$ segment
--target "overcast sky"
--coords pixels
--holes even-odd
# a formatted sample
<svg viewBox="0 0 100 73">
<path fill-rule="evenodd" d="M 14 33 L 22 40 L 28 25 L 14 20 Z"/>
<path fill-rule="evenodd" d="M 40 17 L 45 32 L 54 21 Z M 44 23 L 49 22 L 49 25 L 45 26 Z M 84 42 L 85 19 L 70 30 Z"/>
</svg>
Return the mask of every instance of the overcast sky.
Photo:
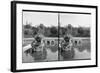
<svg viewBox="0 0 100 73">
<path fill-rule="evenodd" d="M 31 23 L 32 26 L 37 26 L 41 23 L 45 25 L 46 26 L 50 26 L 48 27 L 53 26 L 57 26 L 58 24 L 58 14 L 57 13 L 53 13 L 41 12 L 29 12 L 23 11 L 23 23 L 25 26 L 27 21 L 27 23 Z M 61 26 L 68 26 L 66 25 L 70 24 L 75 27 L 81 26 L 86 27 L 90 27 L 91 21 L 91 15 L 85 14 L 75 14 L 65 13 L 61 13 L 60 16 L 60 22 Z"/>
</svg>

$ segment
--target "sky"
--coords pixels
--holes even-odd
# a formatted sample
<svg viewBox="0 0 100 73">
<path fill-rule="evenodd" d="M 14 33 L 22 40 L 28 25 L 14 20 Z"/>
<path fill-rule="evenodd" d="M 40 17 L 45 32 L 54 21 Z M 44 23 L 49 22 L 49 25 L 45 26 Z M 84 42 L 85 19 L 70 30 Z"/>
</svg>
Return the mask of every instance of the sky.
<svg viewBox="0 0 100 73">
<path fill-rule="evenodd" d="M 43 24 L 48 27 L 49 25 L 49 27 L 54 26 L 58 26 L 58 13 L 54 13 L 42 12 L 31 12 L 23 11 L 23 25 L 26 25 L 26 23 L 31 23 L 32 26 L 38 26 L 39 24 Z M 78 14 L 64 13 L 60 13 L 60 23 L 61 25 L 60 26 L 64 27 L 68 25 L 69 24 L 70 24 L 75 27 L 90 27 L 91 25 L 91 15 L 87 14 Z"/>
</svg>

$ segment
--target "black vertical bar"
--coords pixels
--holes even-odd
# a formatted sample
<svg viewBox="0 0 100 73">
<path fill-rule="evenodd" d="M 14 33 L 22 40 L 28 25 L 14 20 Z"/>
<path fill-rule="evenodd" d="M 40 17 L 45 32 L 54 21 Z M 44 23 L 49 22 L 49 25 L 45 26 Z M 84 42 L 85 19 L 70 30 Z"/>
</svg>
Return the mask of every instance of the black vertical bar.
<svg viewBox="0 0 100 73">
<path fill-rule="evenodd" d="M 98 66 L 98 7 L 96 5 L 96 66 Z"/>
<path fill-rule="evenodd" d="M 59 32 L 60 28 L 60 13 L 58 13 L 58 61 L 60 61 L 60 50 L 59 46 L 60 40 L 60 34 L 59 36 L 60 30 Z"/>
<path fill-rule="evenodd" d="M 13 0 L 11 3 L 11 70 L 12 72 L 16 71 L 16 4 Z"/>
</svg>

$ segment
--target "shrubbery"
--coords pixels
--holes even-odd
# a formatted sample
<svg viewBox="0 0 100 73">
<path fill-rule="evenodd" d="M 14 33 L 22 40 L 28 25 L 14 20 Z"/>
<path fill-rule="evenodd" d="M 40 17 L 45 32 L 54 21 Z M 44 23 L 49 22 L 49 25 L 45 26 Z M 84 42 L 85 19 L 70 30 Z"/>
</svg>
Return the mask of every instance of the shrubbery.
<svg viewBox="0 0 100 73">
<path fill-rule="evenodd" d="M 75 37 L 90 37 L 90 28 L 88 27 L 74 27 L 70 24 L 67 25 L 69 26 L 61 27 L 56 26 L 58 27 L 53 26 L 49 27 L 44 26 L 44 24 L 40 24 L 40 25 L 36 27 L 34 26 L 29 25 L 31 24 L 28 24 L 24 25 L 23 29 L 24 27 L 23 32 L 25 38 L 29 38 L 33 37 L 39 33 L 42 33 L 44 36 L 49 37 L 59 37 L 57 36 L 62 37 L 65 35 L 69 33 L 70 34 Z"/>
</svg>

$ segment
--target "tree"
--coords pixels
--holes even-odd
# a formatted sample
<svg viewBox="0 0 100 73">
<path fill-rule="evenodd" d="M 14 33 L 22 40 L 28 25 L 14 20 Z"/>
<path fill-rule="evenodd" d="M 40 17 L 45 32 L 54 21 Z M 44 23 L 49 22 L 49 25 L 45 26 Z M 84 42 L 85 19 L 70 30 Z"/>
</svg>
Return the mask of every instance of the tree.
<svg viewBox="0 0 100 73">
<path fill-rule="evenodd" d="M 29 24 L 25 25 L 24 26 L 25 29 L 30 29 L 32 26 Z"/>
<path fill-rule="evenodd" d="M 74 27 L 72 31 L 72 35 L 73 37 L 77 37 L 78 35 L 78 28 Z"/>
<path fill-rule="evenodd" d="M 49 36 L 54 37 L 58 37 L 58 32 L 57 28 L 53 26 L 53 27 L 50 28 L 50 31 L 51 35 Z"/>
<path fill-rule="evenodd" d="M 81 36 L 83 36 L 84 32 L 83 28 L 81 27 L 79 27 L 78 30 L 78 34 L 79 38 Z"/>
<path fill-rule="evenodd" d="M 28 35 L 29 33 L 29 31 L 28 30 L 24 30 L 24 35 Z"/>
<path fill-rule="evenodd" d="M 83 37 L 90 37 L 90 28 L 84 28 L 84 33 Z"/>
<path fill-rule="evenodd" d="M 39 29 L 44 29 L 44 25 L 42 24 L 41 23 L 39 27 L 41 28 Z"/>
<path fill-rule="evenodd" d="M 62 27 L 59 27 L 59 36 L 62 37 L 64 36 L 67 31 L 66 28 Z"/>
<path fill-rule="evenodd" d="M 72 30 L 72 25 L 70 24 L 69 23 L 67 28 L 70 30 Z"/>
<path fill-rule="evenodd" d="M 33 26 L 32 29 L 32 36 L 34 37 L 36 34 L 37 36 L 38 30 L 37 28 Z"/>
<path fill-rule="evenodd" d="M 65 34 L 72 34 L 72 28 L 73 28 L 71 24 L 68 24 L 67 29 L 67 33 Z"/>
<path fill-rule="evenodd" d="M 46 27 L 45 29 L 44 36 L 49 37 L 50 37 L 51 33 L 50 31 L 50 27 Z"/>
<path fill-rule="evenodd" d="M 44 34 L 45 30 L 45 26 L 42 24 L 41 23 L 38 27 L 38 31 L 39 29 L 38 33 Z"/>
</svg>

